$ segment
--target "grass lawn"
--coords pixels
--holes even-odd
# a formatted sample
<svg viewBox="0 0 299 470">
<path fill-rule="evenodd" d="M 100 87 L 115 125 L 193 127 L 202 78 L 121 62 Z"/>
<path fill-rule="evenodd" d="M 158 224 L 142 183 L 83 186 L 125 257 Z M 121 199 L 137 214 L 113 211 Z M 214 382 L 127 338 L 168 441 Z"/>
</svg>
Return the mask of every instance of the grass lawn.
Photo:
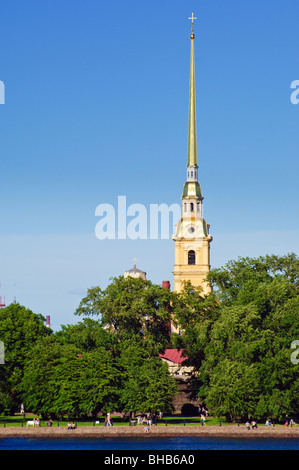
<svg viewBox="0 0 299 470">
<path fill-rule="evenodd" d="M 159 426 L 169 426 L 173 425 L 178 426 L 192 426 L 196 425 L 201 426 L 201 420 L 199 416 L 191 417 L 183 417 L 180 415 L 171 415 L 169 416 L 165 416 L 162 420 L 158 419 L 156 424 Z M 22 426 L 26 426 L 26 422 L 35 418 L 40 418 L 41 425 L 42 427 L 46 426 L 46 421 L 41 419 L 38 415 L 27 413 L 24 421 L 22 415 L 16 414 L 12 416 L 0 416 L 0 427 Z M 77 426 L 104 426 L 105 420 L 104 416 L 97 417 L 98 425 L 92 420 L 74 420 L 77 424 Z M 128 420 L 119 416 L 112 416 L 113 426 L 129 426 L 130 424 Z M 72 420 L 65 419 L 63 420 L 52 420 L 52 426 L 67 426 L 67 423 Z M 208 417 L 206 421 L 206 426 L 212 425 L 219 426 L 219 418 Z M 221 425 L 230 425 L 230 423 L 226 423 L 222 420 Z"/>
</svg>

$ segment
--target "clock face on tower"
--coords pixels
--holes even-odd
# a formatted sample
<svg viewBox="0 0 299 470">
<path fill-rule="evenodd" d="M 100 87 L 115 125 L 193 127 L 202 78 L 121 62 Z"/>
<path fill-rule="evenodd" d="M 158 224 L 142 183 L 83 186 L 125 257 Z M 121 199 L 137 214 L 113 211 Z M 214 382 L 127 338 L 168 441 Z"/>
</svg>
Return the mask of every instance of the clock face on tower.
<svg viewBox="0 0 299 470">
<path fill-rule="evenodd" d="M 196 239 L 196 240 L 205 238 L 207 235 L 205 232 L 204 223 L 206 222 L 201 217 L 196 219 L 189 217 L 191 218 L 181 218 L 176 226 L 176 230 L 175 235 L 172 236 L 175 238 L 182 239 L 186 238 L 187 239 Z"/>
</svg>

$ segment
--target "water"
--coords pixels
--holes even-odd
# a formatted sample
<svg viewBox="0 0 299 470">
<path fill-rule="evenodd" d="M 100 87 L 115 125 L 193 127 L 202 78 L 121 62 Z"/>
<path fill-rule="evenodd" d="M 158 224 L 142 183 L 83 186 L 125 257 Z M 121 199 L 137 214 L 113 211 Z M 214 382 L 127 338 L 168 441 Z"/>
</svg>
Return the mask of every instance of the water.
<svg viewBox="0 0 299 470">
<path fill-rule="evenodd" d="M 299 438 L 285 438 L 281 439 L 269 438 L 251 438 L 247 440 L 239 438 L 224 438 L 203 436 L 197 437 L 167 437 L 163 438 L 145 437 L 136 439 L 124 438 L 120 439 L 112 438 L 103 438 L 99 439 L 87 438 L 59 438 L 45 439 L 39 438 L 35 439 L 31 438 L 0 438 L 0 450 L 100 450 L 105 451 L 109 450 L 120 451 L 161 450 L 193 451 L 204 450 L 299 450 Z"/>
</svg>

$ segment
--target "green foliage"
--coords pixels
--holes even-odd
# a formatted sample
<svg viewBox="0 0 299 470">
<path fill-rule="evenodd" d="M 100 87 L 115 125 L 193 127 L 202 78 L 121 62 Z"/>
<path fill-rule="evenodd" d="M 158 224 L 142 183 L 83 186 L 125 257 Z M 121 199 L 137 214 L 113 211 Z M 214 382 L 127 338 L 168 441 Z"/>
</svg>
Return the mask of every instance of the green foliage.
<svg viewBox="0 0 299 470">
<path fill-rule="evenodd" d="M 232 361 L 228 359 L 224 359 L 217 364 L 215 368 L 211 371 L 210 378 L 210 383 L 207 398 L 210 407 L 215 411 L 215 415 L 220 417 L 225 416 L 232 420 L 240 417 L 254 414 L 255 410 L 254 403 L 258 400 L 260 391 L 259 386 L 258 375 L 254 364 L 249 365 L 239 361 Z"/>
<path fill-rule="evenodd" d="M 48 338 L 44 338 L 37 342 L 35 346 L 32 350 L 30 356 L 27 360 L 23 378 L 21 383 L 22 397 L 25 404 L 25 409 L 33 412 L 40 413 L 46 416 L 49 413 L 55 413 L 55 399 L 59 396 L 60 388 L 60 378 L 56 372 L 59 365 L 61 356 L 63 352 L 60 344 L 56 341 L 54 335 Z"/>
<path fill-rule="evenodd" d="M 291 362 L 291 343 L 299 338 L 299 261 L 293 253 L 284 257 L 268 256 L 255 259 L 243 258 L 228 263 L 221 269 L 212 270 L 208 277 L 213 287 L 212 294 L 203 296 L 201 291 L 187 283 L 182 293 L 176 294 L 143 279 L 116 277 L 104 291 L 97 287 L 88 290 L 87 296 L 81 302 L 76 313 L 87 317 L 77 324 L 64 326 L 55 334 L 44 325 L 44 318 L 17 304 L 0 310 L 0 340 L 5 344 L 5 365 L 0 366 L 0 412 L 11 410 L 23 401 L 26 409 L 43 415 L 78 417 L 89 414 L 95 416 L 99 412 L 116 411 L 133 412 L 170 411 L 176 391 L 176 384 L 158 354 L 171 345 L 182 350 L 194 372 L 190 380 L 191 394 L 200 398 L 216 416 L 224 416 L 229 420 L 251 417 L 279 419 L 285 414 L 296 414 L 299 409 L 299 366 Z M 182 332 L 170 338 L 169 324 L 171 316 Z"/>
<path fill-rule="evenodd" d="M 81 302 L 76 312 L 79 315 L 95 315 L 99 316 L 104 326 L 108 326 L 120 339 L 124 339 L 133 335 L 142 335 L 149 348 L 155 348 L 156 352 L 163 349 L 169 344 L 170 338 L 169 325 L 171 317 L 169 308 L 172 297 L 170 291 L 143 279 L 130 277 L 126 278 L 121 276 L 113 279 L 110 285 L 104 291 L 97 287 L 89 289 L 87 295 Z"/>
<path fill-rule="evenodd" d="M 37 342 L 25 364 L 24 376 L 22 382 L 22 396 L 27 409 L 45 416 L 60 417 L 67 415 L 71 418 L 89 415 L 95 416 L 100 412 L 126 411 L 125 412 L 160 410 L 167 411 L 171 409 L 171 403 L 176 391 L 174 380 L 169 376 L 168 369 L 157 354 L 153 355 L 145 346 L 145 340 L 139 335 L 132 335 L 128 340 L 120 341 L 118 336 L 104 329 L 98 321 L 86 319 L 80 324 L 65 327 L 54 336 L 44 338 Z"/>
<path fill-rule="evenodd" d="M 124 372 L 124 382 L 121 397 L 124 411 L 131 412 L 172 412 L 172 401 L 177 392 L 177 387 L 175 381 L 169 374 L 167 365 L 157 356 L 150 356 L 148 352 L 138 337 L 123 345 L 121 353 L 120 359 Z"/>
<path fill-rule="evenodd" d="M 219 314 L 220 308 L 220 303 L 214 295 L 202 296 L 200 288 L 193 288 L 189 282 L 185 282 L 183 291 L 175 296 L 172 306 L 173 318 L 174 323 L 183 331 L 183 336 L 173 336 L 173 345 L 179 349 L 186 349 L 188 358 L 187 365 L 192 365 L 198 371 L 204 358 L 204 351 L 209 342 L 209 332 Z"/>
<path fill-rule="evenodd" d="M 86 298 L 82 301 L 76 313 L 87 315 L 87 318 L 75 325 L 62 326 L 60 331 L 54 333 L 44 325 L 44 318 L 19 305 L 12 305 L 0 311 L 0 338 L 5 345 L 5 364 L 0 367 L 0 411 L 9 412 L 23 401 L 26 410 L 41 414 L 45 416 L 60 417 L 67 415 L 71 418 L 87 415 L 95 416 L 100 412 L 148 410 L 170 410 L 172 399 L 176 391 L 173 379 L 169 376 L 167 368 L 158 355 L 170 341 L 169 330 L 170 313 L 169 309 L 171 296 L 169 291 L 146 281 L 130 278 L 126 280 L 122 277 L 115 278 L 104 292 L 99 288 L 90 289 Z M 93 320 L 89 315 L 95 315 L 101 317 Z M 139 391 L 136 395 L 136 386 Z"/>
<path fill-rule="evenodd" d="M 88 351 L 84 351 L 73 344 L 60 343 L 55 337 L 40 340 L 32 351 L 31 356 L 27 361 L 23 381 L 22 379 L 23 398 L 27 408 L 34 412 L 45 415 L 77 417 L 90 413 L 95 416 L 98 412 L 116 407 L 119 399 L 119 390 L 120 380 L 119 371 L 112 353 L 102 346 Z"/>
<path fill-rule="evenodd" d="M 72 344 L 84 351 L 88 351 L 96 349 L 99 347 L 103 347 L 109 349 L 113 349 L 118 343 L 116 337 L 106 329 L 103 328 L 100 321 L 89 318 L 84 318 L 83 321 L 73 325 L 61 325 L 61 330 L 56 333 L 56 337 L 62 344 Z"/>
<path fill-rule="evenodd" d="M 177 321 L 183 325 L 183 334 L 176 341 L 183 349 L 196 373 L 192 379 L 193 392 L 204 400 L 217 416 L 225 416 L 231 420 L 249 415 L 263 418 L 268 416 L 279 419 L 286 413 L 299 413 L 298 393 L 299 370 L 297 365 L 291 362 L 291 342 L 299 338 L 299 261 L 293 253 L 284 257 L 272 256 L 261 257 L 256 259 L 244 258 L 229 262 L 224 268 L 212 270 L 208 276 L 214 291 L 208 296 L 200 298 L 198 292 L 192 294 L 194 298 L 190 299 L 190 285 L 179 297 L 179 302 L 174 309 Z"/>
<path fill-rule="evenodd" d="M 24 365 L 26 360 L 30 355 L 32 348 L 38 339 L 44 337 L 51 335 L 52 331 L 45 326 L 45 318 L 41 315 L 34 314 L 31 310 L 27 309 L 19 304 L 12 304 L 4 308 L 0 309 L 0 340 L 4 343 L 5 349 L 5 364 L 0 365 L 0 411 L 7 410 L 15 410 L 20 404 L 19 389 L 19 385 L 23 375 Z"/>
<path fill-rule="evenodd" d="M 83 373 L 81 379 L 81 409 L 84 415 L 90 413 L 94 416 L 99 412 L 110 412 L 121 409 L 120 405 L 121 391 L 123 387 L 123 383 L 124 375 L 122 369 L 119 365 L 118 359 L 115 359 L 110 351 L 101 347 L 82 355 L 82 363 Z"/>
</svg>

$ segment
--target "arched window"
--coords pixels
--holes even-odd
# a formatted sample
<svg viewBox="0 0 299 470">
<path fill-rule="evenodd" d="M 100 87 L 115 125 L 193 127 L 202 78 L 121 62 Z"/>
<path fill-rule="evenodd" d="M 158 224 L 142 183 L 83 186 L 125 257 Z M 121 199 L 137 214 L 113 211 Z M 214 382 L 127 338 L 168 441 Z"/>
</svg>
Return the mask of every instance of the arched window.
<svg viewBox="0 0 299 470">
<path fill-rule="evenodd" d="M 194 203 L 190 203 L 190 211 L 193 212 L 194 210 Z"/>
<path fill-rule="evenodd" d="M 190 250 L 188 253 L 188 265 L 195 265 L 195 252 L 194 250 Z"/>
</svg>

